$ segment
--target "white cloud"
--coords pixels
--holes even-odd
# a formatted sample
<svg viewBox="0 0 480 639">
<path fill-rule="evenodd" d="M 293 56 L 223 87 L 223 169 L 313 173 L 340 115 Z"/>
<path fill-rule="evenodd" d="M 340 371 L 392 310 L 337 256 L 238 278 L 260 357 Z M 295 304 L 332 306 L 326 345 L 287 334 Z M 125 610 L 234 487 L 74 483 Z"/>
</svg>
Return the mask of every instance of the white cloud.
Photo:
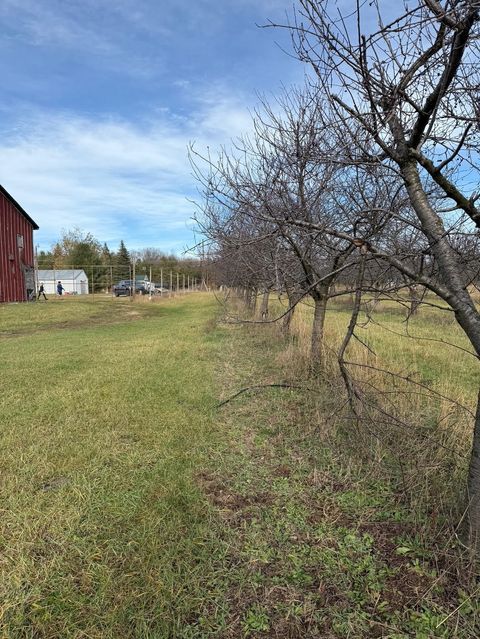
<svg viewBox="0 0 480 639">
<path fill-rule="evenodd" d="M 194 210 L 187 198 L 195 197 L 196 185 L 192 177 L 187 155 L 187 144 L 195 138 L 198 149 L 217 148 L 249 127 L 250 121 L 247 108 L 238 100 L 219 92 L 216 99 L 202 99 L 191 119 L 179 118 L 160 108 L 149 121 L 134 123 L 114 117 L 99 119 L 70 113 L 32 112 L 22 114 L 17 127 L 12 127 L 8 136 L 2 135 L 0 142 L 1 165 L 0 181 L 41 226 L 36 239 L 44 249 L 59 237 L 61 230 L 77 226 L 114 246 L 122 238 L 133 247 L 192 242 L 191 232 L 187 232 Z"/>
<path fill-rule="evenodd" d="M 69 16 L 67 12 L 59 10 L 52 5 L 35 2 L 31 0 L 4 0 L 0 8 L 0 16 L 14 21 L 18 38 L 28 38 L 29 43 L 35 45 L 58 45 L 70 48 L 75 48 L 85 45 L 88 41 L 91 50 L 107 53 L 112 51 L 113 45 L 98 31 L 85 26 L 80 20 L 75 20 L 75 15 Z"/>
<path fill-rule="evenodd" d="M 35 0 L 3 0 L 0 4 L 0 19 L 11 25 L 16 39 L 30 46 L 53 51 L 76 53 L 93 68 L 102 67 L 120 74 L 128 74 L 135 77 L 150 78 L 163 72 L 165 68 L 160 55 L 146 55 L 131 43 L 131 39 L 139 32 L 147 30 L 157 37 L 169 35 L 170 31 L 153 20 L 150 21 L 132 4 L 128 12 L 121 3 L 117 6 L 108 0 L 85 0 L 66 3 L 61 0 L 52 0 L 48 2 L 39 2 Z"/>
</svg>

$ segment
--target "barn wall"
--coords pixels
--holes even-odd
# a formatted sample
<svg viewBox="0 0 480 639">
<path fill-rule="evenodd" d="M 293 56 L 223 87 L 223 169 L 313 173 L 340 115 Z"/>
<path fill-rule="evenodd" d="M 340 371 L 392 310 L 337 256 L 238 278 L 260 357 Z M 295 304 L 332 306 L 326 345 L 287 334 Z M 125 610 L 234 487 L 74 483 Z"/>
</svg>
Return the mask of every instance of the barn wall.
<svg viewBox="0 0 480 639">
<path fill-rule="evenodd" d="M 26 296 L 24 272 L 24 267 L 34 268 L 33 228 L 31 224 L 0 191 L 0 302 L 7 302 L 26 301 Z M 22 235 L 24 244 L 23 250 L 17 246 L 17 235 Z"/>
</svg>

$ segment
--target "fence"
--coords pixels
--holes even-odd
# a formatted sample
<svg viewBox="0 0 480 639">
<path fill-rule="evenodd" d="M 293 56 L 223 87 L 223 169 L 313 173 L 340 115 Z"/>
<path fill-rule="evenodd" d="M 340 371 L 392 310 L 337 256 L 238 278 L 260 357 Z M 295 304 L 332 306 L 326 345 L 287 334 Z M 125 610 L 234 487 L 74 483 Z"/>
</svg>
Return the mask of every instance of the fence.
<svg viewBox="0 0 480 639">
<path fill-rule="evenodd" d="M 43 283 L 45 292 L 51 295 L 57 293 L 57 284 L 61 283 L 64 294 L 73 295 L 108 295 L 115 296 L 115 285 L 127 280 L 127 286 L 130 290 L 130 297 L 140 293 L 152 296 L 171 296 L 177 293 L 187 293 L 205 287 L 203 280 L 193 274 L 162 267 L 152 267 L 146 270 L 142 268 L 139 274 L 135 264 L 121 266 L 117 265 L 88 265 L 75 265 L 59 268 L 35 268 L 36 291 Z"/>
</svg>

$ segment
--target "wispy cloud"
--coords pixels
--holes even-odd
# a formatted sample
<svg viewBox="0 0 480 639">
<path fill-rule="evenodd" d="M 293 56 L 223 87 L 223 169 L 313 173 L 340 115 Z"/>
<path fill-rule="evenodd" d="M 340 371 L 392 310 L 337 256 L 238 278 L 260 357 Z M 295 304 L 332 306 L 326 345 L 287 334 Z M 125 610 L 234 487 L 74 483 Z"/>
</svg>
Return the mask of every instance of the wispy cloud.
<svg viewBox="0 0 480 639">
<path fill-rule="evenodd" d="M 133 247 L 156 244 L 164 248 L 184 246 L 192 241 L 189 228 L 193 207 L 186 199 L 197 195 L 187 157 L 187 144 L 192 141 L 200 152 L 209 146 L 212 151 L 250 129 L 250 110 L 256 102 L 255 91 L 275 91 L 281 81 L 296 80 L 297 67 L 274 46 L 272 31 L 258 29 L 255 25 L 285 13 L 285 0 L 136 0 L 0 0 L 0 73 L 4 81 L 0 113 L 0 182 L 17 198 L 40 224 L 37 241 L 45 248 L 58 238 L 61 229 L 78 225 L 114 247 L 121 237 Z"/>
<path fill-rule="evenodd" d="M 239 101 L 217 93 L 217 100 L 199 100 L 198 107 L 189 119 L 176 117 L 168 111 L 160 110 L 153 116 L 137 124 L 116 117 L 93 118 L 67 113 L 32 112 L 23 114 L 23 124 L 2 138 L 0 149 L 2 160 L 0 180 L 22 204 L 41 226 L 36 239 L 44 248 L 57 238 L 62 228 L 80 227 L 91 232 L 99 239 L 115 246 L 121 238 L 145 245 L 171 247 L 173 236 L 177 245 L 182 242 L 186 245 L 193 240 L 190 229 L 193 209 L 188 199 L 196 193 L 187 156 L 187 144 L 194 139 L 200 148 L 209 145 L 215 147 L 227 142 L 231 136 L 242 133 L 249 124 L 248 109 Z"/>
<path fill-rule="evenodd" d="M 0 6 L 0 16 L 12 24 L 17 38 L 27 40 L 29 44 L 40 46 L 40 45 L 59 46 L 73 48 L 90 43 L 90 50 L 99 51 L 107 53 L 115 49 L 106 37 L 101 37 L 101 32 L 91 28 L 82 20 L 75 19 L 75 11 L 71 16 L 63 9 L 52 4 L 39 3 L 31 0 L 4 0 Z"/>
<path fill-rule="evenodd" d="M 122 74 L 150 77 L 163 72 L 165 68 L 159 51 L 155 54 L 133 45 L 132 39 L 143 30 L 156 38 L 169 36 L 169 31 L 156 20 L 152 22 L 131 3 L 129 10 L 123 3 L 79 1 L 74 0 L 68 3 L 57 0 L 50 2 L 40 2 L 33 0 L 3 0 L 0 4 L 0 22 L 10 25 L 9 38 L 17 40 L 27 46 L 49 51 L 66 52 L 78 55 L 84 64 L 100 66 Z"/>
</svg>

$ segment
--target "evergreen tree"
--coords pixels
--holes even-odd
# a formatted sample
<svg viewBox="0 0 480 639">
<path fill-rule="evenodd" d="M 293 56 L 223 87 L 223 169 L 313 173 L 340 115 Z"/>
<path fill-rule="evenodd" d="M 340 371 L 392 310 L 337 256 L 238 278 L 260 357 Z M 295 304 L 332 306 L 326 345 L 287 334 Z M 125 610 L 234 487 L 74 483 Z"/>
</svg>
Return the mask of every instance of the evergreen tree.
<svg viewBox="0 0 480 639">
<path fill-rule="evenodd" d="M 108 266 L 112 265 L 113 263 L 113 255 L 108 246 L 106 242 L 103 245 L 101 253 L 101 260 L 103 265 Z"/>
<path fill-rule="evenodd" d="M 129 252 L 125 246 L 123 240 L 121 240 L 119 248 L 117 253 L 116 253 L 114 262 L 115 264 L 115 274 L 118 279 L 129 279 L 131 271 L 131 258 Z"/>
<path fill-rule="evenodd" d="M 114 256 L 110 250 L 106 242 L 105 242 L 101 250 L 101 266 L 102 264 L 101 272 L 101 284 L 103 289 L 107 292 L 114 283 L 113 279 L 114 275 L 113 270 Z"/>
</svg>

